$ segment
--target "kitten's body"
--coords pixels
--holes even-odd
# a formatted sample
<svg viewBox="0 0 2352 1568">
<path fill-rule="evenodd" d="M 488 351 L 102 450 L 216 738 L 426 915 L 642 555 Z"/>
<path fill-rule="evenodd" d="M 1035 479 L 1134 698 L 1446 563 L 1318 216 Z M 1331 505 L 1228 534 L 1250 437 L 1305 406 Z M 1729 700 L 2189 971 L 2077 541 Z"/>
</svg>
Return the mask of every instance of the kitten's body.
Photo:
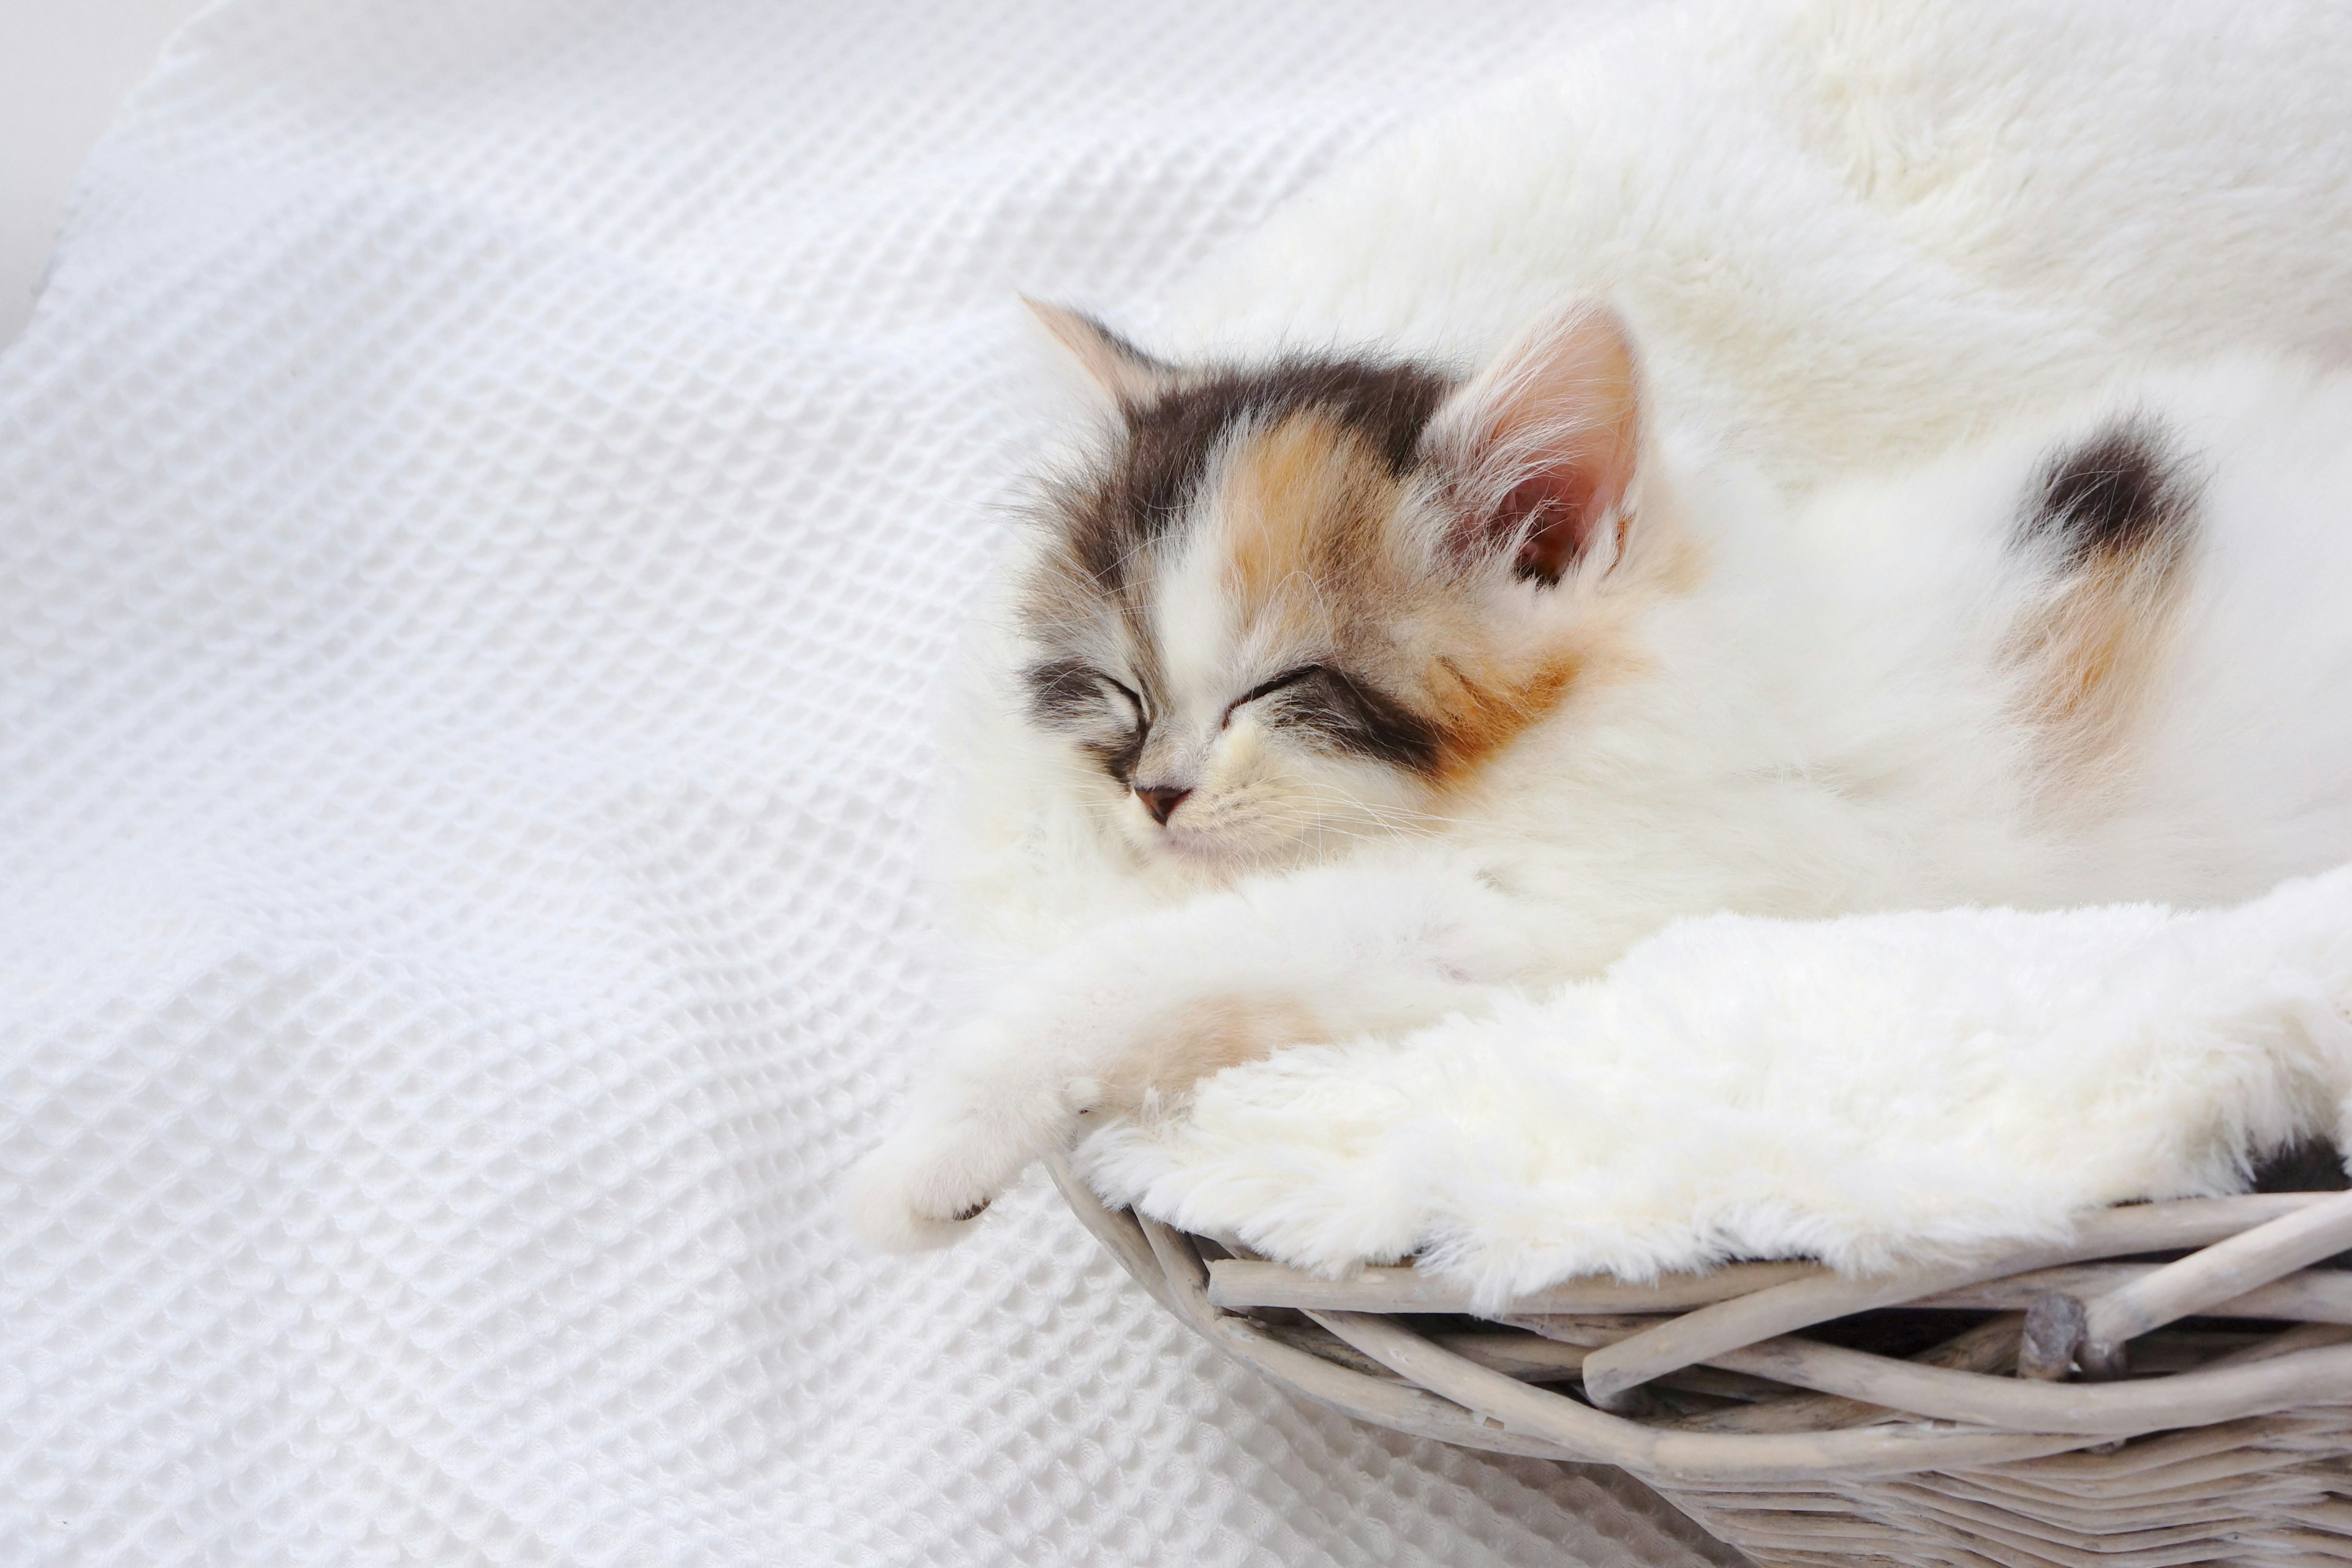
<svg viewBox="0 0 2352 1568">
<path fill-rule="evenodd" d="M 1715 0 L 1664 7 L 1598 36 L 1353 159 L 1208 265 L 1148 321 L 1153 343 L 1189 356 L 1261 361 L 1288 348 L 1368 344 L 1437 364 L 1477 363 L 1559 300 L 1606 292 L 1640 334 L 1654 397 L 1779 489 L 1798 494 L 1831 477 L 1929 458 L 2027 409 L 2082 397 L 2137 363 L 2182 364 L 2249 348 L 2344 358 L 2352 332 L 2352 156 L 2340 86 L 2352 64 L 2352 23 L 2290 0 Z M 990 946 L 1032 950 L 1152 893 L 1034 781 L 1061 764 L 1060 748 L 1030 731 L 1019 695 L 990 688 L 956 712 L 958 922 Z M 990 676 L 1018 657 L 991 644 L 971 657 Z"/>
<path fill-rule="evenodd" d="M 1891 478 L 1851 480 L 1792 503 L 1702 445 L 1675 466 L 1692 581 L 1643 605 L 1638 651 L 1493 758 L 1399 852 L 1414 861 L 1452 855 L 1560 909 L 1544 942 L 1560 973 L 1588 973 L 1678 913 L 1733 907 L 1794 915 L 1974 902 L 2044 906 L 2141 899 L 2216 901 L 2249 896 L 2286 875 L 2352 858 L 2352 718 L 2330 721 L 2352 676 L 2352 617 L 2340 605 L 2352 575 L 2352 531 L 2338 496 L 2352 495 L 2352 393 L 2344 378 L 2283 363 L 2249 360 L 2120 383 L 2109 392 L 2022 417 L 1993 439 Z M 2187 554 L 2146 647 L 2088 650 L 2132 666 L 2095 670 L 2093 723 L 2066 723 L 2065 683 L 2083 679 L 2083 649 L 2033 650 L 2054 595 L 2049 552 L 2025 540 L 2043 465 L 2144 416 L 2198 515 L 2171 545 Z M 1045 928 L 1066 936 L 1113 911 L 1194 894 L 1204 878 L 1093 829 L 1104 810 L 1095 768 L 1034 726 L 1010 687 L 981 719 L 1007 724 L 989 738 L 1003 768 L 977 795 L 1016 805 L 1032 868 L 1066 858 Z M 984 924 L 1004 883 L 981 874 L 971 914 Z M 1034 827 L 1046 820 L 1075 830 L 1045 853 Z M 1023 656 L 996 649 L 1008 677 Z"/>
<path fill-rule="evenodd" d="M 1265 622 L 1200 585 L 1239 586 L 1234 563 L 1262 542 L 1251 454 L 1295 458 L 1277 416 L 1234 424 L 1181 515 L 1145 547 L 1146 686 L 1222 679 L 1206 702 L 1239 701 L 1191 761 L 1105 756 L 1031 701 L 1041 744 L 1027 787 L 1089 843 L 1102 895 L 1060 945 L 1002 984 L 914 1123 L 871 1168 L 868 1229 L 904 1241 L 930 1238 L 1097 1111 L 1129 1111 L 1222 1067 L 1286 1044 L 1406 1030 L 1598 970 L 1676 917 L 1725 910 L 1783 916 L 1984 903 L 2041 908 L 2136 899 L 2192 905 L 2252 895 L 2286 876 L 2352 858 L 2352 618 L 2342 612 L 2352 558 L 2352 382 L 2253 362 L 2133 383 L 1909 474 L 1831 488 L 1797 505 L 1671 428 L 1647 435 L 1623 504 L 1596 500 L 1556 582 L 1528 568 L 1528 519 L 1505 528 L 1435 505 L 1486 559 L 1465 581 L 1504 656 L 1568 674 L 1521 700 L 1504 736 L 1448 764 L 1358 756 L 1252 690 L 1306 653 L 1265 650 Z M 1590 401 L 1610 405 L 1608 348 L 1575 324 L 1520 352 L 1570 389 L 1556 430 L 1591 429 Z M 1528 378 L 1489 374 L 1450 393 L 1421 435 L 1425 454 L 1445 447 L 1445 428 L 1490 426 L 1497 387 L 1527 403 Z M 1238 847 L 1230 857 L 1173 847 L 1185 812 L 1261 796 L 1272 773 L 1279 828 L 1209 817 Z M 1056 577 L 1056 524 L 1032 563 L 1024 668 L 1054 666 L 1070 646 L 1072 603 L 1039 616 L 1035 584 Z M 1201 791 L 1158 822 L 1138 766 Z M 1184 728 L 1181 701 L 1147 697 L 1144 732 Z M 1425 704 L 1393 658 L 1378 678 L 1403 711 Z M 1354 811 L 1370 765 L 1399 781 L 1370 816 Z M 1391 531 L 1426 530 L 1406 488 Z M 1594 489 L 1583 470 L 1554 489 L 1570 499 Z M 1294 830 L 1304 815 L 1339 823 L 1339 834 Z M 1331 647 L 1329 624 L 1294 634 Z"/>
<path fill-rule="evenodd" d="M 1430 665 L 1353 648 L 1430 724 L 1397 726 L 1327 679 L 1311 696 L 1347 756 L 1301 757 L 1300 790 L 1259 816 L 1306 830 L 1227 857 L 1171 856 L 1141 795 L 1136 766 L 1197 768 L 1220 705 L 1286 671 L 1275 651 L 1196 661 L 1178 744 L 1106 773 L 1127 742 L 1076 685 L 1035 684 L 1043 665 L 1118 656 L 1118 637 L 1057 635 L 1093 614 L 1084 587 L 1037 601 L 1038 531 L 993 614 L 960 767 L 961 917 L 994 974 L 903 1134 L 867 1170 L 859 1206 L 877 1237 L 935 1240 L 1091 1106 L 1118 1107 L 1257 1049 L 1359 1030 L 1388 1031 L 1602 964 L 1679 914 L 1724 909 L 1807 915 L 1874 908 L 2236 897 L 2347 856 L 2344 617 L 2347 394 L 2249 368 L 2124 395 L 2167 410 L 2168 479 L 2197 504 L 2166 551 L 2090 552 L 2056 572 L 2066 531 L 2019 547 L 2046 452 L 2096 437 L 2100 415 L 2049 415 L 2137 362 L 2188 363 L 2235 344 L 2340 355 L 2352 336 L 2352 189 L 2340 95 L 2352 27 L 2297 5 L 1953 4 L 1951 0 L 1744 0 L 1643 22 L 1377 151 L 1227 256 L 1154 324 L 1153 342 L 1261 373 L 1284 349 L 1376 342 L 1441 376 L 1486 360 L 1535 312 L 1580 291 L 1607 292 L 1652 348 L 1644 490 L 1622 564 L 1608 537 L 1545 545 L 1576 569 L 1538 593 L 1592 610 L 1563 624 L 1592 645 L 1549 671 L 1496 642 L 1513 625 L 1455 595 L 1450 623 L 1505 675 L 1449 714 Z M 2002 453 L 1787 510 L 1828 476 L 1914 460 L 2035 408 Z M 1328 432 L 1244 463 L 1296 501 Z M 1324 627 L 1360 646 L 1383 616 L 1340 593 Z M 1210 420 L 1153 449 L 1203 458 L 1232 431 Z M 1095 347 L 1097 377 L 1154 379 Z M 1214 790 L 1178 804 L 1171 822 L 1205 821 Z"/>
<path fill-rule="evenodd" d="M 1642 672 L 1591 692 L 1497 760 L 1454 833 L 1548 911 L 1546 944 L 1564 973 L 1589 973 L 1676 915 L 1721 909 L 1797 915 L 1979 903 L 2044 907 L 2141 900 L 2194 904 L 2251 897 L 2285 876 L 2352 859 L 2352 384 L 2291 366 L 2241 363 L 2131 384 L 2058 417 L 2032 417 L 1993 442 L 1890 480 L 1835 486 L 1794 509 L 1720 482 L 1687 524 L 1704 568 L 1687 593 L 1663 595 L 1641 621 Z M 2183 517 L 2126 520 L 2119 563 L 2045 515 L 2053 468 L 2106 469 L 2116 430 L 2147 431 L 2155 481 L 2180 491 Z M 2178 553 L 2133 584 L 2130 557 Z"/>
</svg>

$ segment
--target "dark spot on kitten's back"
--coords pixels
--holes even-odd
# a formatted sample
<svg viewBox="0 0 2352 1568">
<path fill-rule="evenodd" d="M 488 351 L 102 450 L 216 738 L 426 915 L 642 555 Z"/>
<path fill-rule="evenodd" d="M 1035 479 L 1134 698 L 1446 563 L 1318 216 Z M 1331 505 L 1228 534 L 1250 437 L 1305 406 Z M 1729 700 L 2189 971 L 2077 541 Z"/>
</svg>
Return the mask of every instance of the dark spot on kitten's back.
<svg viewBox="0 0 2352 1568">
<path fill-rule="evenodd" d="M 2065 567 L 2077 570 L 2098 561 L 2177 549 L 2192 522 L 2200 486 L 2179 456 L 2169 449 L 2163 428 L 2154 421 L 2144 417 L 2117 421 L 2074 447 L 2053 454 L 2041 470 L 2016 536 L 2021 544 L 2054 551 Z"/>
<path fill-rule="evenodd" d="M 1088 480 L 1070 488 L 1058 498 L 1076 557 L 1100 588 L 1115 592 L 1128 585 L 1138 552 L 1164 537 L 1197 498 L 1210 461 L 1226 430 L 1244 420 L 1265 425 L 1312 409 L 1359 437 L 1398 474 L 1410 468 L 1422 431 L 1453 384 L 1449 377 L 1421 366 L 1350 359 L 1296 357 L 1261 367 L 1217 369 L 1197 376 L 1149 402 L 1121 406 L 1125 430 L 1108 460 Z"/>
</svg>

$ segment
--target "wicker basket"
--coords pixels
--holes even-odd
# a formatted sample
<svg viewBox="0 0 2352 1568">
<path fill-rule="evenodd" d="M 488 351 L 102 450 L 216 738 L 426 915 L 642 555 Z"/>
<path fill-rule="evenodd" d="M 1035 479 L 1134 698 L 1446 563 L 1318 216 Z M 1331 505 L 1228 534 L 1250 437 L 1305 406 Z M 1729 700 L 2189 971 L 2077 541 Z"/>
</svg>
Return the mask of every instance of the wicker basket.
<svg viewBox="0 0 2352 1568">
<path fill-rule="evenodd" d="M 2069 1246 L 2019 1252 L 1989 1264 L 1883 1279 L 1846 1279 L 1808 1264 L 1748 1264 L 1641 1285 L 1587 1279 L 1543 1291 L 1499 1319 L 1469 1317 L 1462 1292 L 1406 1268 L 1370 1268 L 1342 1282 L 1322 1279 L 1103 1205 L 1061 1165 L 1053 1173 L 1074 1211 L 1149 1291 L 1220 1348 L 1297 1392 L 1361 1419 L 1430 1437 L 1506 1453 L 1620 1465 L 1761 1564 L 2269 1564 L 2352 1563 L 2352 1270 L 2312 1267 L 2352 1247 L 2352 1192 L 2294 1192 L 2131 1205 L 2096 1215 Z"/>
</svg>

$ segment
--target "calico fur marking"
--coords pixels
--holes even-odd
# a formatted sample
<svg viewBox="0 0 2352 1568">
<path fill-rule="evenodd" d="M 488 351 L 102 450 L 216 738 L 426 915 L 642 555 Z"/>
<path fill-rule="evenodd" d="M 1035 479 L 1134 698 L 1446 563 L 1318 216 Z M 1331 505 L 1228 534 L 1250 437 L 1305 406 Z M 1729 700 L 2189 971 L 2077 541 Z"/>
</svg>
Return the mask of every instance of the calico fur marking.
<svg viewBox="0 0 2352 1568">
<path fill-rule="evenodd" d="M 1157 542 L 1192 511 L 1224 435 L 1243 424 L 1271 429 L 1291 417 L 1307 413 L 1361 441 L 1395 476 L 1410 467 L 1418 437 L 1452 384 L 1437 372 L 1409 364 L 1297 357 L 1253 370 L 1219 369 L 1181 379 L 1150 403 L 1122 405 L 1123 437 L 1089 482 L 1061 497 L 1077 561 L 1106 590 L 1128 586 L 1139 551 Z"/>
<path fill-rule="evenodd" d="M 1244 622 L 1271 623 L 1286 643 L 1330 647 L 1332 657 L 1287 679 L 1275 698 L 1285 721 L 1327 745 L 1424 774 L 1435 770 L 1444 748 L 1443 728 L 1390 693 L 1360 668 L 1376 651 L 1360 647 L 1363 626 L 1387 625 L 1412 601 L 1413 592 L 1385 533 L 1401 502 L 1398 469 L 1355 429 L 1310 409 L 1253 437 L 1234 454 L 1218 500 L 1226 588 Z"/>
<path fill-rule="evenodd" d="M 1396 506 L 1400 489 L 1395 472 L 1361 435 L 1317 410 L 1307 410 L 1251 433 L 1228 461 L 1215 510 L 1223 531 L 1224 588 L 1245 621 L 1270 614 L 1281 616 L 1295 637 L 1329 637 L 1332 605 L 1307 585 L 1328 582 L 1343 590 L 1360 588 L 1385 552 L 1381 535 L 1383 520 Z"/>
<path fill-rule="evenodd" d="M 2020 715 L 2037 735 L 2046 779 L 2073 794 L 2093 793 L 2125 743 L 2170 643 L 2169 627 L 2195 528 L 2201 481 L 2159 423 L 2143 416 L 2120 419 L 2044 462 L 2014 538 L 2017 544 L 2049 560 L 2058 573 L 2010 639 L 2010 657 L 2026 673 Z"/>
<path fill-rule="evenodd" d="M 1230 1067 L 1265 1058 L 1284 1047 L 1328 1038 L 1329 1034 L 1310 1006 L 1287 995 L 1213 995 L 1194 999 L 1155 1022 L 1141 1048 L 1126 1054 L 1098 1080 L 1099 1095 L 1090 1110 L 1103 1114 L 1132 1115 L 1156 1100 L 1168 1100 L 1189 1092 L 1197 1083 Z"/>
<path fill-rule="evenodd" d="M 2038 494 L 2018 530 L 2020 543 L 2055 551 L 2067 566 L 2080 571 L 2101 560 L 2160 551 L 2177 552 L 2192 525 L 2200 487 L 2181 458 L 2168 449 L 2168 433 L 2155 420 L 2143 416 L 2116 421 L 2074 448 L 2052 456 L 2038 476 Z"/>
</svg>

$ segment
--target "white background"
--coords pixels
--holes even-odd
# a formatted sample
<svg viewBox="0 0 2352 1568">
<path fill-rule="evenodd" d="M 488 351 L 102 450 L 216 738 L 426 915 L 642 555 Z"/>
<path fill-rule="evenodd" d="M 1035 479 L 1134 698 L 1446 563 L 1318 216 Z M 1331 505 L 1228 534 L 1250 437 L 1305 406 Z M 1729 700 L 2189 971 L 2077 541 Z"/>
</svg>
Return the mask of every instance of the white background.
<svg viewBox="0 0 2352 1568">
<path fill-rule="evenodd" d="M 199 9 L 205 0 L 0 0 L 0 346 L 15 338 L 31 309 L 71 175 L 152 60 L 173 27 Z"/>
</svg>

